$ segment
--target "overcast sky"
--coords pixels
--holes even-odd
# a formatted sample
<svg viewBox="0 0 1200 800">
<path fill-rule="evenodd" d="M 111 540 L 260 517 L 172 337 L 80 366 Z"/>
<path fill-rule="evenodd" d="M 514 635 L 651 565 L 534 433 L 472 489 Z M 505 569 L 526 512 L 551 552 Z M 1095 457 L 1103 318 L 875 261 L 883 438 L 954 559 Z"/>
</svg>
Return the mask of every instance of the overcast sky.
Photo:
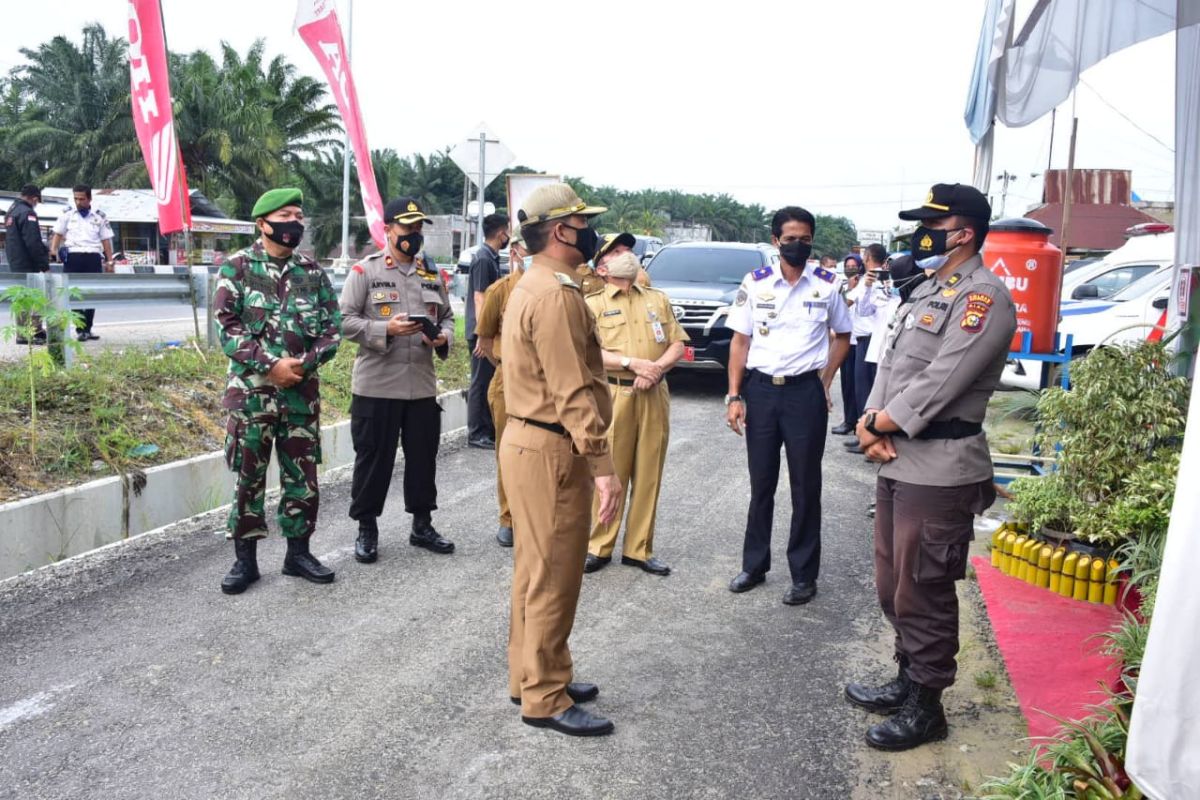
<svg viewBox="0 0 1200 800">
<path fill-rule="evenodd" d="M 970 181 L 973 149 L 962 118 L 985 1 L 979 0 L 835 0 L 660 3 L 613 0 L 590 4 L 484 2 L 355 0 L 353 10 L 353 67 L 371 148 L 426 153 L 461 141 L 481 119 L 492 127 L 522 163 L 546 172 L 580 176 L 594 184 L 723 193 L 772 208 L 791 203 L 852 218 L 860 228 L 890 228 L 899 209 L 919 202 L 933 181 Z M 1145 199 L 1173 199 L 1174 34 L 1133 46 L 1086 73 L 1077 94 L 1078 167 L 1133 169 L 1133 188 Z M 162 0 L 168 46 L 173 50 L 215 49 L 223 39 L 243 52 L 256 37 L 266 38 L 269 54 L 283 53 L 305 73 L 320 75 L 316 62 L 293 31 L 293 0 Z M 58 0 L 49 6 L 8 9 L 0 34 L 0 71 L 24 63 L 19 51 L 60 34 L 78 40 L 83 23 L 99 20 L 113 35 L 126 31 L 124 0 Z M 1038 201 L 1050 146 L 1049 117 L 1022 129 L 998 132 L 995 170 L 1016 173 L 1006 202 L 1010 216 Z M 1052 166 L 1066 167 L 1070 103 L 1060 109 Z M 1018 22 L 1023 21 L 1032 0 L 1018 0 Z M 344 26 L 348 0 L 338 0 Z"/>
</svg>

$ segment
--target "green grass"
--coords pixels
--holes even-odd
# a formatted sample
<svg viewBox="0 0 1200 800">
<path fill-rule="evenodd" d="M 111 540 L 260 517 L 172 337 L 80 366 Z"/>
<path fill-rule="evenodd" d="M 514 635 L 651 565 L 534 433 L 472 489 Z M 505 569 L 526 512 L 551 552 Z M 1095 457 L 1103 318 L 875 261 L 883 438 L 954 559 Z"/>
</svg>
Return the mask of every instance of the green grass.
<svg viewBox="0 0 1200 800">
<path fill-rule="evenodd" d="M 201 351 L 191 346 L 167 349 L 123 348 L 88 352 L 71 370 L 59 370 L 37 378 L 39 421 L 37 458 L 30 458 L 28 375 L 23 362 L 0 362 L 0 502 L 112 474 L 114 464 L 123 468 L 143 468 L 220 449 L 224 440 L 224 411 L 219 407 L 229 361 L 218 351 Z M 322 422 L 327 424 L 347 417 L 351 398 L 351 373 L 357 346 L 344 341 L 335 359 L 321 368 Z M 440 391 L 466 388 L 469 381 L 469 361 L 461 318 L 457 323 L 457 337 L 447 362 L 436 360 Z M 159 452 L 145 458 L 128 458 L 128 450 L 142 444 L 156 444 Z"/>
<path fill-rule="evenodd" d="M 979 689 L 986 690 L 993 690 L 997 685 L 997 676 L 991 670 L 982 672 L 975 676 L 975 684 Z"/>
</svg>

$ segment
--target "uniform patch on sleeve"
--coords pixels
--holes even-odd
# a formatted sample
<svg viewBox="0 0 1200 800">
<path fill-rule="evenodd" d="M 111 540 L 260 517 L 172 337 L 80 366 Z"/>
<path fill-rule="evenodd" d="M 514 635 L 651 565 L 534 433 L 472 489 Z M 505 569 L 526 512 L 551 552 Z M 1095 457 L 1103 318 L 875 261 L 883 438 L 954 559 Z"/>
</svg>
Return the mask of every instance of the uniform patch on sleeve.
<svg viewBox="0 0 1200 800">
<path fill-rule="evenodd" d="M 967 333 L 974 334 L 981 331 L 987 314 L 987 310 L 974 310 L 968 306 L 960 323 L 960 327 Z"/>
<path fill-rule="evenodd" d="M 739 289 L 735 301 L 735 305 L 740 306 L 744 306 L 748 299 L 748 293 L 743 289 Z"/>
<path fill-rule="evenodd" d="M 814 271 L 815 276 L 825 282 L 832 283 L 837 278 L 835 273 L 820 267 L 817 267 Z"/>
<path fill-rule="evenodd" d="M 753 280 L 757 281 L 765 279 L 773 274 L 773 268 L 770 266 L 766 266 L 756 270 L 751 273 Z"/>
<path fill-rule="evenodd" d="M 362 266 L 358 264 L 352 266 L 351 270 L 356 273 L 361 274 L 366 274 Z"/>
<path fill-rule="evenodd" d="M 973 292 L 968 295 L 968 304 L 981 304 L 987 307 L 994 305 L 994 298 L 985 293 L 979 292 Z"/>
</svg>

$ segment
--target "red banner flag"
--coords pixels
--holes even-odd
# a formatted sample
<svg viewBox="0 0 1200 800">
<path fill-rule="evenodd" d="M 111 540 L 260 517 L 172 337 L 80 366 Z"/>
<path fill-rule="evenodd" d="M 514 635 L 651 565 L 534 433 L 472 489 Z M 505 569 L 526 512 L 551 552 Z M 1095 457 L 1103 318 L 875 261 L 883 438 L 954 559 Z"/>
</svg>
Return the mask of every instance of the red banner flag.
<svg viewBox="0 0 1200 800">
<path fill-rule="evenodd" d="M 383 208 L 375 178 L 345 44 L 333 0 L 299 0 L 295 25 L 297 31 L 320 63 L 340 111 L 354 154 L 366 218 L 373 240 L 381 248 L 386 244 L 383 216 Z"/>
<path fill-rule="evenodd" d="M 190 228 L 191 220 L 189 194 L 174 125 L 165 43 L 159 0 L 128 0 L 129 25 L 128 31 L 133 121 L 158 206 L 159 228 L 164 235 Z"/>
</svg>

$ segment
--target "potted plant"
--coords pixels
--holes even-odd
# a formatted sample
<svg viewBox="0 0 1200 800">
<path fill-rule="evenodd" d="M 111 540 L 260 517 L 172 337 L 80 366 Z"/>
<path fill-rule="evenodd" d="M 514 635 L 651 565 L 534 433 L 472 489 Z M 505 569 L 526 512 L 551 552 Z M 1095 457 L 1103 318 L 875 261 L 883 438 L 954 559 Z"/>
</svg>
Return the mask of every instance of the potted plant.
<svg viewBox="0 0 1200 800">
<path fill-rule="evenodd" d="M 1031 530 L 1037 531 L 1046 537 L 1061 541 L 1070 540 L 1074 535 L 1073 517 L 1077 499 L 1069 490 L 1061 472 L 1053 472 L 1041 477 L 1024 477 L 1014 480 L 1009 488 L 1013 498 L 1008 502 L 1007 509 L 1016 521 L 1028 524 Z"/>
</svg>

